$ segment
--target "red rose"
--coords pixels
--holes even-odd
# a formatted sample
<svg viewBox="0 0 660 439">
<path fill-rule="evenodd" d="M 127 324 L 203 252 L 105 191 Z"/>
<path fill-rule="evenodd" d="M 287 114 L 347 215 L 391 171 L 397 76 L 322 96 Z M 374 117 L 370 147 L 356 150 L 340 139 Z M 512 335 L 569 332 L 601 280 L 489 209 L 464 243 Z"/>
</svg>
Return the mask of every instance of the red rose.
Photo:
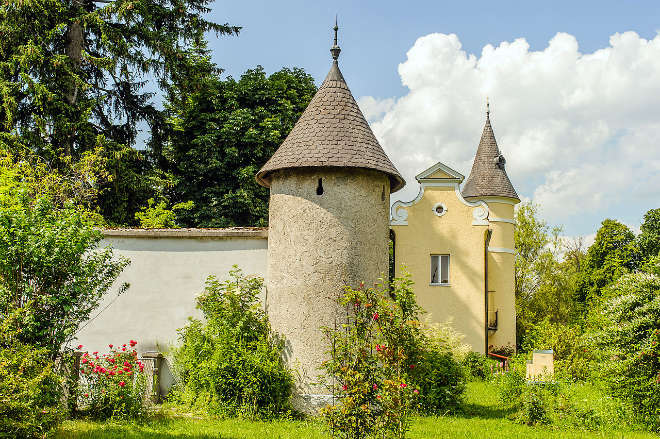
<svg viewBox="0 0 660 439">
<path fill-rule="evenodd" d="M 343 385 L 342 388 L 343 391 L 345 391 L 349 388 L 345 385 Z"/>
<path fill-rule="evenodd" d="M 375 383 L 373 386 L 374 391 L 375 390 L 379 388 L 378 387 Z"/>
<path fill-rule="evenodd" d="M 124 371 L 120 370 L 118 371 L 117 372 L 118 376 L 119 375 L 123 374 L 123 372 Z"/>
<path fill-rule="evenodd" d="M 372 316 L 374 321 L 378 320 L 379 316 L 379 315 L 377 312 L 372 315 L 374 316 Z"/>
<path fill-rule="evenodd" d="M 84 364 L 88 362 L 88 359 L 87 358 L 83 358 L 81 362 L 83 363 L 81 364 Z"/>
<path fill-rule="evenodd" d="M 402 388 L 406 388 L 407 386 L 407 384 L 403 383 L 401 383 L 400 386 Z"/>
<path fill-rule="evenodd" d="M 414 363 L 413 365 L 412 363 L 409 367 L 412 369 L 416 368 L 415 367 Z"/>
<path fill-rule="evenodd" d="M 113 348 L 113 344 L 110 344 L 108 345 L 111 350 Z"/>
<path fill-rule="evenodd" d="M 86 393 L 85 392 L 84 397 L 89 397 L 89 395 L 90 394 Z"/>
<path fill-rule="evenodd" d="M 133 340 L 132 339 L 129 343 L 131 347 L 134 347 L 137 343 L 137 341 Z"/>
<path fill-rule="evenodd" d="M 78 345 L 77 348 L 79 350 L 83 348 L 83 345 Z"/>
<path fill-rule="evenodd" d="M 93 355 L 97 355 L 98 353 L 98 351 L 96 351 L 91 354 Z"/>
<path fill-rule="evenodd" d="M 123 388 L 125 386 L 125 382 L 124 381 L 120 381 L 118 384 L 119 386 Z"/>
</svg>

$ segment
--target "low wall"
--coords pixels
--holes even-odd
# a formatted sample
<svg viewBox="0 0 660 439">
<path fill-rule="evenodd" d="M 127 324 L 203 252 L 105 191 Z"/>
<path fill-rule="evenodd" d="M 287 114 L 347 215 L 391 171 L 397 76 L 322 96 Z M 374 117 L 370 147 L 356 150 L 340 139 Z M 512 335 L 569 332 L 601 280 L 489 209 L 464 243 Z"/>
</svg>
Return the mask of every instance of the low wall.
<svg viewBox="0 0 660 439">
<path fill-rule="evenodd" d="M 76 345 L 81 343 L 86 351 L 108 352 L 108 344 L 120 345 L 132 339 L 137 340 L 140 353 L 154 351 L 166 353 L 177 340 L 177 330 L 185 325 L 189 316 L 199 317 L 200 313 L 195 307 L 195 297 L 203 291 L 205 280 L 210 274 L 225 280 L 232 265 L 236 264 L 247 274 L 254 274 L 265 278 L 267 263 L 267 230 L 262 228 L 231 228 L 227 229 L 120 229 L 104 230 L 104 246 L 111 246 L 117 254 L 130 259 L 131 263 L 122 273 L 104 301 L 77 335 Z M 119 285 L 124 282 L 130 283 L 130 287 L 123 295 L 115 296 Z M 162 382 L 161 386 L 168 387 L 168 383 Z"/>
</svg>

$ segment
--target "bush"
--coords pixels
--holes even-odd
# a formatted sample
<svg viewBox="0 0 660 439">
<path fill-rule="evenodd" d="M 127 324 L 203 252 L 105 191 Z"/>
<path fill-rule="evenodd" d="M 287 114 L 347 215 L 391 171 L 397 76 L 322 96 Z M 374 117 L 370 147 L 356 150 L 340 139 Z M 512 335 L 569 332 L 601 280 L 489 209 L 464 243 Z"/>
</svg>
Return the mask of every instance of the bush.
<svg viewBox="0 0 660 439">
<path fill-rule="evenodd" d="M 456 407 L 460 403 L 465 387 L 464 371 L 452 354 L 453 346 L 440 337 L 430 338 L 418 319 L 423 310 L 416 303 L 411 280 L 407 276 L 393 280 L 392 285 L 378 284 L 371 288 L 346 288 L 338 302 L 347 309 L 348 321 L 338 329 L 325 328 L 330 342 L 329 358 L 322 366 L 334 382 L 333 394 L 338 398 L 338 403 L 325 409 L 323 413 L 334 436 L 345 438 L 361 438 L 373 436 L 403 438 L 408 430 L 413 408 L 429 413 L 441 413 Z"/>
<path fill-rule="evenodd" d="M 412 374 L 412 380 L 420 390 L 419 409 L 423 412 L 429 414 L 440 414 L 457 409 L 462 401 L 466 386 L 465 372 L 461 365 L 454 358 L 451 352 L 437 349 L 423 350 L 421 361 Z"/>
<path fill-rule="evenodd" d="M 489 359 L 484 355 L 474 352 L 469 352 L 465 357 L 461 363 L 468 377 L 479 380 L 486 380 L 493 376 L 493 368 L 498 362 Z"/>
<path fill-rule="evenodd" d="M 582 329 L 577 326 L 566 325 L 559 323 L 552 323 L 547 318 L 535 326 L 526 337 L 522 351 L 531 352 L 535 349 L 552 349 L 554 353 L 555 365 L 555 372 L 558 377 L 584 381 L 591 377 L 591 371 L 595 356 L 595 349 L 587 334 L 583 333 Z"/>
<path fill-rule="evenodd" d="M 9 327 L 9 318 L 0 324 L 0 438 L 19 439 L 42 438 L 59 425 L 63 419 L 65 412 L 61 396 L 63 380 L 53 371 L 53 364 L 49 358 L 49 350 L 42 348 L 35 348 L 17 341 L 17 332 Z"/>
<path fill-rule="evenodd" d="M 660 275 L 640 272 L 624 276 L 606 290 L 604 301 L 604 314 L 607 320 L 600 338 L 604 350 L 611 356 L 605 364 L 605 372 L 603 376 L 607 383 L 612 394 L 623 399 L 631 404 L 642 422 L 655 431 L 660 431 Z M 654 261 L 657 270 L 660 265 L 660 258 Z"/>
<path fill-rule="evenodd" d="M 121 348 L 113 349 L 113 345 L 108 345 L 111 349 L 110 353 L 100 356 L 97 351 L 90 354 L 85 352 L 81 359 L 79 393 L 79 399 L 82 413 L 94 419 L 102 420 L 111 419 L 138 419 L 146 415 L 145 395 L 146 383 L 143 370 L 145 366 L 137 359 L 137 352 L 133 347 L 138 343 L 131 340 L 128 347 L 125 343 Z"/>
<path fill-rule="evenodd" d="M 197 307 L 202 311 L 206 321 L 191 319 L 189 324 L 179 331 L 182 344 L 174 353 L 174 367 L 178 380 L 170 395 L 170 401 L 217 415 L 235 415 L 251 417 L 269 418 L 290 411 L 290 397 L 293 385 L 293 376 L 282 360 L 283 340 L 272 334 L 266 313 L 260 307 L 258 296 L 263 287 L 263 279 L 244 276 L 236 266 L 230 271 L 230 279 L 222 283 L 212 276 L 207 279 L 205 291 L 197 300 Z"/>
</svg>

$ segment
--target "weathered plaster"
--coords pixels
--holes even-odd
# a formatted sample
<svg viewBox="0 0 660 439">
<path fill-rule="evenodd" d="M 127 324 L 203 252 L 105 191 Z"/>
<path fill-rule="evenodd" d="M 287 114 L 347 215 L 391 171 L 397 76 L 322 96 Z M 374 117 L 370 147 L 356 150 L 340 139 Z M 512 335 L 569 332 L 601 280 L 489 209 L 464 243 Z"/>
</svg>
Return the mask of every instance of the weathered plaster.
<svg viewBox="0 0 660 439">
<path fill-rule="evenodd" d="M 389 193 L 389 178 L 382 172 L 360 169 L 321 168 L 309 169 L 282 170 L 273 173 L 270 190 L 267 308 L 273 329 L 286 337 L 286 357 L 290 365 L 297 369 L 297 385 L 298 403 L 306 410 L 327 402 L 329 390 L 319 382 L 320 366 L 330 347 L 329 341 L 322 331 L 323 327 L 331 328 L 342 323 L 345 313 L 335 302 L 345 285 L 356 286 L 361 282 L 372 284 L 387 273 L 389 228 L 388 223 Z M 317 195 L 318 179 L 322 179 L 323 195 Z"/>
</svg>

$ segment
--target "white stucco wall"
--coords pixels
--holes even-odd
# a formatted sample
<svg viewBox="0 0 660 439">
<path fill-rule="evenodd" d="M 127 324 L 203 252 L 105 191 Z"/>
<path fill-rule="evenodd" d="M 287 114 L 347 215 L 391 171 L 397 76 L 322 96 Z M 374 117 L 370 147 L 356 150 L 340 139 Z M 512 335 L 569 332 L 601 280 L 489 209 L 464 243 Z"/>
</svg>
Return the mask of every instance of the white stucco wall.
<svg viewBox="0 0 660 439">
<path fill-rule="evenodd" d="M 185 325 L 189 316 L 199 317 L 200 313 L 195 307 L 195 298 L 203 289 L 206 278 L 212 274 L 224 280 L 232 266 L 236 264 L 247 274 L 254 274 L 265 278 L 267 263 L 267 230 L 258 228 L 231 229 L 139 230 L 106 230 L 104 244 L 113 247 L 115 253 L 131 260 L 131 264 L 125 269 L 99 308 L 93 313 L 92 318 L 79 332 L 75 344 L 82 344 L 87 351 L 108 352 L 108 344 L 120 345 L 133 339 L 138 341 L 139 352 L 152 351 L 167 352 L 169 347 L 177 341 L 177 330 Z M 127 282 L 131 285 L 125 293 L 117 297 L 118 284 Z"/>
</svg>

